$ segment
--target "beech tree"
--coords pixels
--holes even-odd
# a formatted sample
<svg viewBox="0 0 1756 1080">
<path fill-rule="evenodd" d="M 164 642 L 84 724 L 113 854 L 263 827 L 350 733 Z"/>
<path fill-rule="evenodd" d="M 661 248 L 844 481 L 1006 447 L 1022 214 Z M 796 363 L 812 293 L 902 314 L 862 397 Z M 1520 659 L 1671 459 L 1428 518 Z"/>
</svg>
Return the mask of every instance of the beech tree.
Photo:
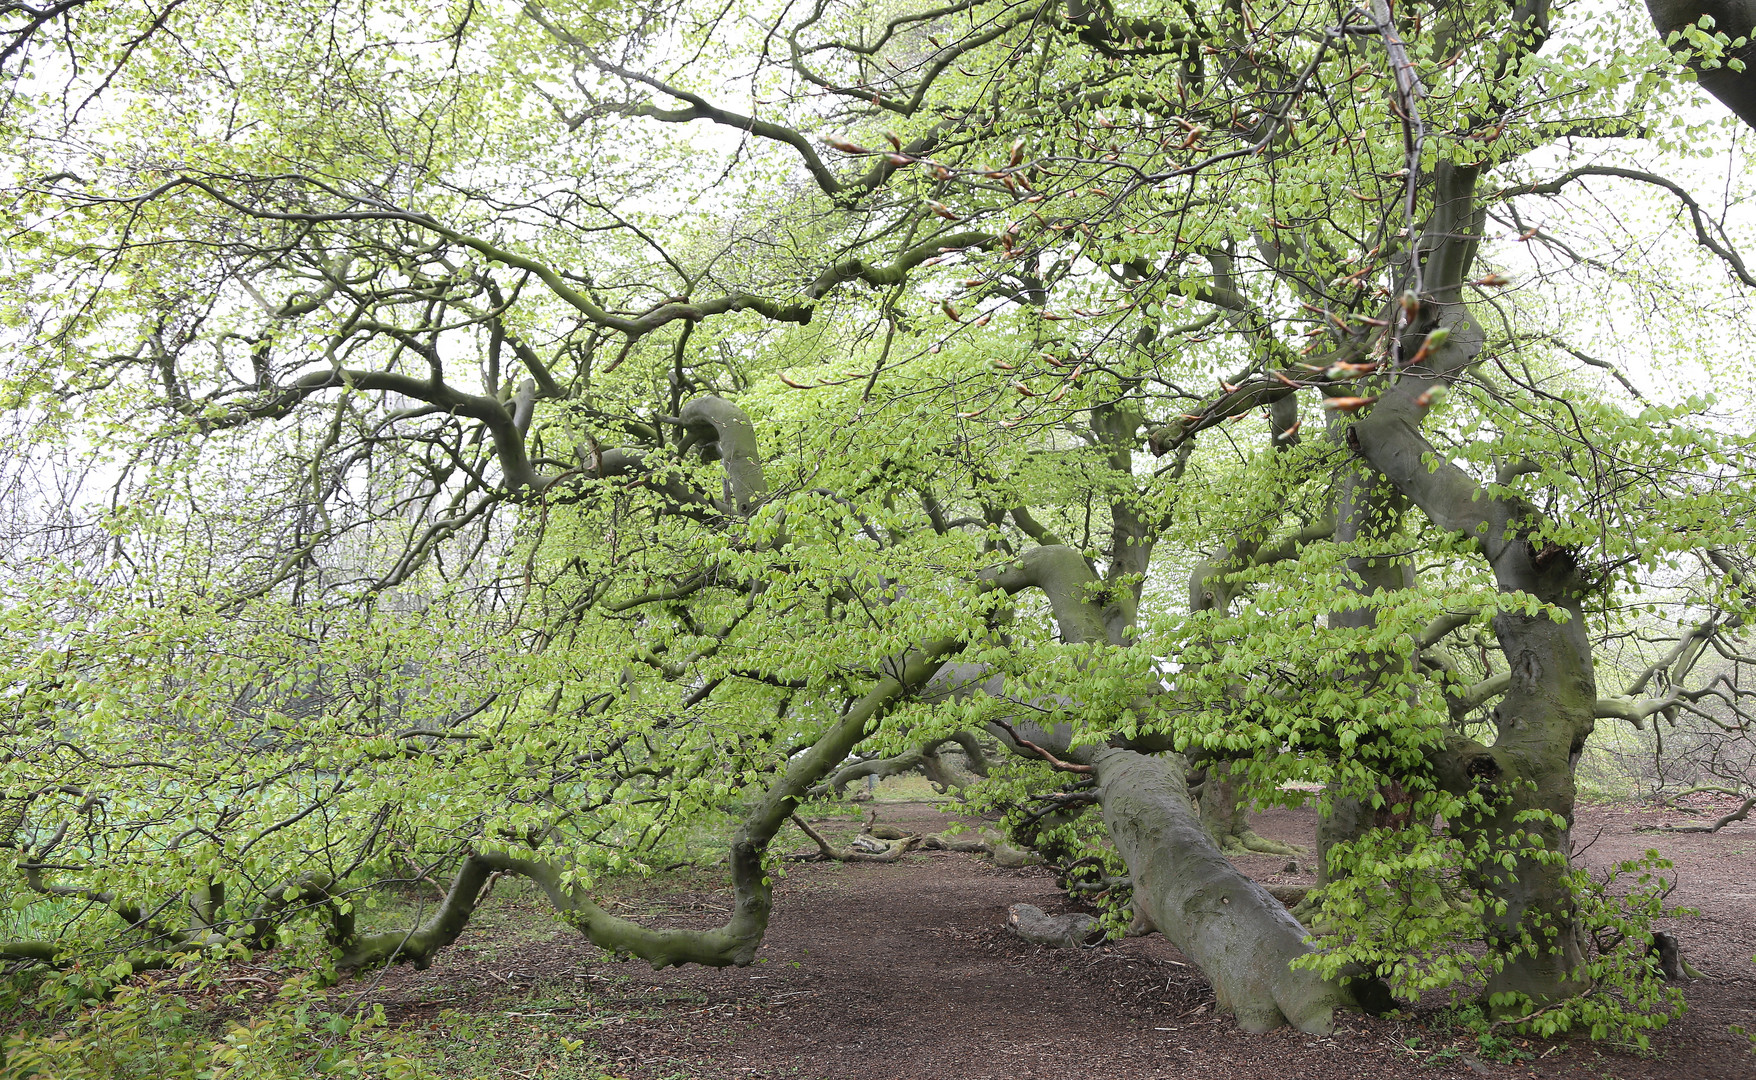
<svg viewBox="0 0 1756 1080">
<path fill-rule="evenodd" d="M 338 971 L 431 959 L 459 936 L 496 874 L 526 877 L 594 944 L 661 964 L 749 964 L 770 916 L 777 840 L 802 804 L 860 777 L 915 769 L 1006 815 L 1010 837 L 1179 944 L 1246 1029 L 1328 1029 L 1333 1011 L 1461 982 L 1542 1025 L 1636 1032 L 1676 1007 L 1644 960 L 1655 897 L 1597 889 L 1569 864 L 1574 769 L 1599 719 L 1644 725 L 1704 711 L 1744 724 L 1747 692 L 1707 655 L 1741 666 L 1751 462 L 1732 365 L 1708 347 L 1746 330 L 1739 148 L 1699 82 L 1747 122 L 1742 10 L 1474 3 L 1121 6 L 1057 0 L 781 7 L 411 4 L 393 11 L 201 0 L 159 8 L 77 1 L 7 10 L 7 401 L 31 444 L 97 463 L 84 547 L 22 544 L 8 560 L 6 822 L 13 898 L 53 907 L 53 932 L 0 946 L 19 965 L 114 957 L 117 972 L 200 950 L 298 945 Z M 735 911 L 720 928 L 654 930 L 593 902 L 597 876 L 672 865 L 706 829 L 724 830 Z M 1253 844 L 1239 808 L 1285 800 L 1288 781 L 1323 783 L 1322 890 L 1292 913 L 1223 858 L 1222 844 Z M 415 926 L 375 926 L 371 907 L 387 883 L 443 874 L 445 898 Z"/>
</svg>

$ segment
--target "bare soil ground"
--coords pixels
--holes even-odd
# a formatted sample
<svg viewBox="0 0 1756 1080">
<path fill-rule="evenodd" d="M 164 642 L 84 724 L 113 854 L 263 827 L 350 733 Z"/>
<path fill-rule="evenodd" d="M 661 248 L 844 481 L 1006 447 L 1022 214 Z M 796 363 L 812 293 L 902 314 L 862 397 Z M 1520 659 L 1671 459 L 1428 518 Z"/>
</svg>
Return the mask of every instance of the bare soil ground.
<svg viewBox="0 0 1756 1080">
<path fill-rule="evenodd" d="M 509 1076 L 601 1075 L 656 1080 L 663 1077 L 900 1080 L 1221 1077 L 1230 1080 L 1322 1080 L 1359 1077 L 1584 1077 L 1625 1080 L 1756 1080 L 1752 1043 L 1729 1028 L 1756 1025 L 1756 824 L 1735 824 L 1713 835 L 1636 831 L 1636 827 L 1699 821 L 1704 815 L 1623 806 L 1583 808 L 1575 834 L 1587 864 L 1600 868 L 1655 848 L 1674 861 L 1680 885 L 1672 900 L 1702 912 L 1672 924 L 1690 961 L 1713 977 L 1687 986 L 1688 1014 L 1658 1035 L 1649 1054 L 1583 1041 L 1481 1040 L 1450 1025 L 1440 1002 L 1391 1018 L 1344 1017 L 1333 1036 L 1318 1038 L 1284 1028 L 1266 1035 L 1247 1035 L 1215 1010 L 1212 992 L 1174 947 L 1156 936 L 1075 952 L 1032 947 L 1003 931 L 1005 909 L 1021 901 L 1059 912 L 1069 908 L 1044 869 L 1001 870 L 974 856 L 919 852 L 896 864 L 807 865 L 792 868 L 778 887 L 775 915 L 758 963 L 745 969 L 652 971 L 642 964 L 610 962 L 571 932 L 535 937 L 508 921 L 474 931 L 426 972 L 394 970 L 359 991 L 406 1020 L 428 1020 L 440 1040 L 462 1011 L 544 1026 L 566 1047 L 583 1045 L 593 1064 L 588 1074 L 562 1070 L 556 1057 L 477 1044 L 474 1059 Z M 623 905 L 659 925 L 710 925 L 722 919 L 728 897 L 708 889 L 627 897 Z M 1315 814 L 1307 809 L 1271 811 L 1252 822 L 1260 834 L 1311 847 Z M 927 831 L 947 821 L 932 805 L 883 804 L 881 822 Z M 1235 861 L 1258 880 L 1293 883 L 1285 857 L 1245 856 Z M 831 821 L 824 830 L 846 837 L 855 823 Z"/>
</svg>

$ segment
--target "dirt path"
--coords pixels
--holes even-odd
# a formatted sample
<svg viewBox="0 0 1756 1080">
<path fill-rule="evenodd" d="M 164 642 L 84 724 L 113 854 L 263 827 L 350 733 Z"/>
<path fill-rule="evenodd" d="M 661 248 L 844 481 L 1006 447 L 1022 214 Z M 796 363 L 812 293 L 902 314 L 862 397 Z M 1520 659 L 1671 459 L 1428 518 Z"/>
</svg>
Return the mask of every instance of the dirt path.
<svg viewBox="0 0 1756 1080">
<path fill-rule="evenodd" d="M 1215 1011 L 1211 990 L 1173 947 L 1156 936 L 1077 953 L 1030 947 L 1001 929 L 1006 906 L 1025 901 L 1055 912 L 1068 909 L 1045 870 L 1004 871 L 964 854 L 922 853 L 892 865 L 799 866 L 778 886 L 774 920 L 757 964 L 745 969 L 651 971 L 643 965 L 606 963 L 576 938 L 496 942 L 494 979 L 571 980 L 587 999 L 580 1029 L 614 1076 L 903 1080 L 1222 1077 L 1228 1080 L 1322 1080 L 1357 1077 L 1612 1077 L 1624 1080 L 1754 1080 L 1756 1058 L 1728 1026 L 1756 1021 L 1756 826 L 1735 826 L 1715 836 L 1634 833 L 1666 815 L 1590 808 L 1580 813 L 1579 842 L 1598 837 L 1584 858 L 1599 867 L 1657 846 L 1677 861 L 1682 884 L 1675 899 L 1703 910 L 1675 927 L 1692 962 L 1718 977 L 1689 987 L 1690 1013 L 1657 1037 L 1654 1057 L 1641 1057 L 1586 1043 L 1488 1047 L 1502 1054 L 1542 1055 L 1533 1060 L 1489 1061 L 1474 1038 L 1448 1030 L 1434 1007 L 1397 1019 L 1343 1018 L 1334 1036 L 1318 1039 L 1286 1028 L 1260 1037 L 1244 1034 Z M 467 953 L 448 953 L 429 973 L 393 972 L 374 995 L 410 1010 L 479 975 Z M 1309 845 L 1314 822 L 1310 811 L 1276 811 L 1255 820 L 1262 834 Z M 724 897 L 705 894 L 664 900 L 675 925 L 712 922 Z M 885 823 L 937 829 L 944 819 L 929 806 L 884 806 Z M 1287 882 L 1286 859 L 1262 856 L 1238 860 L 1254 876 Z"/>
</svg>

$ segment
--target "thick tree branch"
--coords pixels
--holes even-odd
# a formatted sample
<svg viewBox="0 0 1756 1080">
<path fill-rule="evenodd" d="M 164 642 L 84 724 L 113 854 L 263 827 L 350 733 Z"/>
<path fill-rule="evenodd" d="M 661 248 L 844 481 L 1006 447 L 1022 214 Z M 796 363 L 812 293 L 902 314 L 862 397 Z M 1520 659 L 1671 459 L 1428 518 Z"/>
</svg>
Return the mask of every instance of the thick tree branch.
<svg viewBox="0 0 1756 1080">
<path fill-rule="evenodd" d="M 1673 47 L 1679 51 L 1690 51 L 1690 62 L 1700 84 L 1749 126 L 1756 128 L 1756 41 L 1748 41 L 1741 47 L 1727 49 L 1717 66 L 1709 67 L 1703 64 L 1684 38 Z M 1756 23 L 1756 4 L 1749 0 L 1647 0 L 1647 7 L 1658 33 L 1665 36 L 1698 26 L 1703 16 L 1711 18 L 1714 32 L 1727 34 L 1732 40 L 1752 38 Z M 1734 58 L 1742 62 L 1744 70 L 1734 71 L 1725 61 Z"/>
</svg>

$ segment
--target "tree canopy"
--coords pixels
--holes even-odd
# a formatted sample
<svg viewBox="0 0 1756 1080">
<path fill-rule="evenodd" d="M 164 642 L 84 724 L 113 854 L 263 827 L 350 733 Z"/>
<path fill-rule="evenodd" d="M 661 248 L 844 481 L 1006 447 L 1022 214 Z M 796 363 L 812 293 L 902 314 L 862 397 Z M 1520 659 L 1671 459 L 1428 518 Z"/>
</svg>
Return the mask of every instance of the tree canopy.
<svg viewBox="0 0 1756 1080">
<path fill-rule="evenodd" d="M 1644 962 L 1653 897 L 1596 890 L 1568 864 L 1575 767 L 1597 724 L 1704 719 L 1747 731 L 1742 644 L 1752 489 L 1747 360 L 1724 346 L 1749 335 L 1745 139 L 1745 8 L 1477 2 L 1087 4 L 1084 0 L 775 5 L 132 3 L 72 0 L 5 10 L 5 403 L 13 417 L 3 820 L 17 897 L 63 904 L 53 933 L 0 946 L 19 965 L 106 955 L 134 968 L 186 951 L 299 944 L 339 970 L 431 958 L 459 935 L 492 873 L 528 876 L 592 942 L 659 963 L 748 964 L 770 913 L 775 840 L 798 807 L 868 773 L 915 769 L 1006 815 L 1011 838 L 1183 946 L 1245 1027 L 1326 1029 L 1332 1009 L 1462 983 L 1547 1025 L 1635 1031 L 1676 1007 Z M 1224 863 L 1221 845 L 1254 843 L 1236 808 L 1284 799 L 1288 781 L 1324 784 L 1324 890 L 1295 916 Z M 654 931 L 593 903 L 594 878 L 688 859 L 704 832 L 724 833 L 737 908 L 722 928 Z M 414 869 L 451 875 L 445 901 L 417 927 L 374 925 L 374 891 Z"/>
</svg>

